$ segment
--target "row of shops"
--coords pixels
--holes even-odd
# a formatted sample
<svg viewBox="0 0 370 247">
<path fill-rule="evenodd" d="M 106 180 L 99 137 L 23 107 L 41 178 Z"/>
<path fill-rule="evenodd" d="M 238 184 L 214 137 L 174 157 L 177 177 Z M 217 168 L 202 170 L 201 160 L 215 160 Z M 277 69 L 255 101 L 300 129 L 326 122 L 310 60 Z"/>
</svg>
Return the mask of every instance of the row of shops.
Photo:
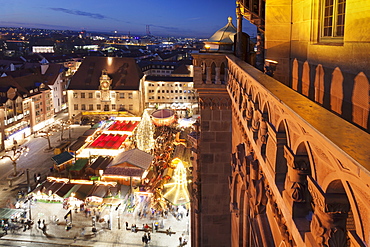
<svg viewBox="0 0 370 247">
<path fill-rule="evenodd" d="M 121 199 L 121 186 L 114 182 L 91 181 L 81 180 L 73 180 L 50 177 L 48 177 L 43 183 L 37 186 L 35 190 L 30 193 L 37 200 L 48 202 L 56 202 L 63 203 L 66 207 L 73 206 L 71 207 L 79 206 L 82 204 L 93 206 L 98 206 L 104 203 L 107 204 L 115 204 L 116 201 Z"/>
</svg>

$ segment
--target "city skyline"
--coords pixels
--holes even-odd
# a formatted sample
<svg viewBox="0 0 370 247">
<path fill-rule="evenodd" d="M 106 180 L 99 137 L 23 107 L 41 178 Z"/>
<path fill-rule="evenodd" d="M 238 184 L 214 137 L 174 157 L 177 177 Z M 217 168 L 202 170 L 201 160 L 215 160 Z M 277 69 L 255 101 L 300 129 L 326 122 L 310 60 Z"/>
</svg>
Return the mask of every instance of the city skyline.
<svg viewBox="0 0 370 247">
<path fill-rule="evenodd" d="M 112 32 L 116 31 L 122 34 L 144 35 L 148 26 L 152 35 L 159 36 L 180 36 L 205 38 L 209 38 L 213 33 L 227 24 L 227 18 L 231 16 L 236 27 L 235 6 L 235 1 L 214 0 L 216 1 L 206 0 L 198 1 L 194 0 L 190 0 L 185 3 L 166 0 L 157 1 L 145 0 L 137 2 L 109 0 L 103 2 L 82 0 L 77 2 L 69 0 L 61 2 L 47 2 L 39 0 L 30 1 L 20 0 L 21 1 L 3 2 L 3 12 L 0 18 L 0 26 L 50 29 L 71 30 L 77 31 L 81 30 L 103 32 Z M 243 31 L 252 36 L 256 32 L 256 28 L 245 19 L 243 22 Z"/>
</svg>

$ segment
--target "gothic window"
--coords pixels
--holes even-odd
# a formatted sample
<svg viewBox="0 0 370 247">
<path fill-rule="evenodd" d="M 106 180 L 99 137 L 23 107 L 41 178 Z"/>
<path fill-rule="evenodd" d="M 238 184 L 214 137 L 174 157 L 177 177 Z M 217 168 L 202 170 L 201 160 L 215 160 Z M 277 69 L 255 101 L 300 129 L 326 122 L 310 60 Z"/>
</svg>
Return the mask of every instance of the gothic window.
<svg viewBox="0 0 370 247">
<path fill-rule="evenodd" d="M 85 93 L 81 93 L 81 98 L 85 98 Z"/>
<path fill-rule="evenodd" d="M 89 104 L 89 110 L 92 111 L 93 109 L 93 104 Z"/>
<path fill-rule="evenodd" d="M 86 110 L 86 108 L 85 104 L 82 104 L 81 106 L 81 110 Z"/>
<path fill-rule="evenodd" d="M 78 110 L 78 104 L 74 104 L 74 110 Z"/>
<path fill-rule="evenodd" d="M 345 15 L 346 0 L 323 0 L 322 14 L 321 31 L 321 38 L 323 42 L 329 38 L 332 39 L 342 39 L 344 35 Z"/>
<path fill-rule="evenodd" d="M 88 93 L 88 97 L 91 98 L 93 98 L 93 93 Z"/>
</svg>

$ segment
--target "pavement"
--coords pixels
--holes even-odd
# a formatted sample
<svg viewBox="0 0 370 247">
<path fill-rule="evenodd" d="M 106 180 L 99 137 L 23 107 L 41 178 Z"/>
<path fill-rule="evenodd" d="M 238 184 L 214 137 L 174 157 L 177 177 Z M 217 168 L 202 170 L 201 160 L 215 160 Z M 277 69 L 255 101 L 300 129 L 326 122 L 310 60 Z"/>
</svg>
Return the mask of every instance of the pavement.
<svg viewBox="0 0 370 247">
<path fill-rule="evenodd" d="M 96 229 L 96 235 L 92 230 L 92 219 L 93 215 L 86 217 L 85 213 L 72 211 L 72 228 L 66 231 L 66 221 L 64 218 L 68 211 L 59 203 L 52 203 L 36 202 L 31 204 L 31 217 L 34 223 L 31 229 L 25 231 L 21 228 L 13 232 L 9 230 L 7 235 L 3 235 L 0 239 L 0 246 L 14 243 L 24 243 L 16 246 L 102 246 L 146 246 L 161 247 L 180 246 L 179 238 L 189 240 L 189 217 L 185 216 L 180 220 L 177 219 L 170 213 L 167 218 L 159 217 L 150 219 L 148 215 L 146 218 L 140 218 L 136 212 L 131 213 L 122 211 L 122 209 L 115 210 L 115 207 L 105 207 L 100 216 L 107 219 L 111 214 L 111 230 L 108 226 L 107 221 L 95 223 Z M 140 230 L 137 233 L 130 230 L 132 224 L 136 224 L 139 229 L 143 229 L 144 224 L 153 225 L 156 221 L 160 223 L 159 231 L 154 230 L 151 234 L 151 241 L 146 245 L 142 243 L 142 237 L 145 232 Z M 46 229 L 45 234 L 38 226 L 37 220 L 45 221 Z M 169 235 L 164 232 L 170 228 L 173 234 Z M 126 222 L 128 223 L 130 229 L 126 230 Z M 58 224 L 54 219 L 59 219 Z"/>
<path fill-rule="evenodd" d="M 31 229 L 24 231 L 22 228 L 13 232 L 9 230 L 7 235 L 2 235 L 3 231 L 0 229 L 0 246 L 25 246 L 29 247 L 36 246 L 141 246 L 163 247 L 180 246 L 179 237 L 183 239 L 189 240 L 189 217 L 185 216 L 182 220 L 178 220 L 173 216 L 169 214 L 166 219 L 162 218 L 155 219 L 145 218 L 140 218 L 136 212 L 132 213 L 113 208 L 105 207 L 101 213 L 101 217 L 111 218 L 111 225 L 110 230 L 106 221 L 101 223 L 96 222 L 96 235 L 92 231 L 92 216 L 88 217 L 82 212 L 72 213 L 72 228 L 67 231 L 64 217 L 68 211 L 63 208 L 62 204 L 54 203 L 34 202 L 31 206 L 31 217 L 34 223 Z M 49 169 L 52 164 L 51 157 L 55 155 L 52 150 L 47 150 L 47 140 L 31 136 L 23 143 L 18 143 L 21 145 L 27 145 L 30 151 L 27 156 L 20 157 L 17 163 L 17 171 L 23 171 L 23 175 L 14 180 L 10 188 L 7 179 L 12 170 L 11 160 L 0 160 L 0 208 L 14 208 L 19 190 L 27 191 L 28 186 L 27 181 L 26 170 L 29 169 L 30 183 L 32 190 L 36 185 L 33 180 L 33 174 L 41 173 L 42 180 L 46 178 L 50 173 Z M 140 228 L 145 224 L 151 225 L 154 221 L 158 221 L 162 223 L 163 227 L 158 230 L 165 232 L 171 226 L 171 231 L 176 233 L 169 235 L 163 233 L 154 231 L 151 235 L 151 240 L 148 245 L 144 245 L 142 241 L 143 231 L 133 232 L 126 229 L 125 221 L 130 225 L 135 224 Z M 91 127 L 75 125 L 72 129 L 71 142 L 75 140 Z M 38 219 L 45 220 L 46 229 L 45 233 L 37 227 L 37 223 Z M 52 146 L 57 146 L 60 142 L 60 135 L 57 134 L 51 137 Z M 57 217 L 59 219 L 59 223 L 54 222 Z M 4 155 L 4 152 L 0 152 L 0 156 Z M 191 246 L 190 242 L 185 246 Z"/>
</svg>

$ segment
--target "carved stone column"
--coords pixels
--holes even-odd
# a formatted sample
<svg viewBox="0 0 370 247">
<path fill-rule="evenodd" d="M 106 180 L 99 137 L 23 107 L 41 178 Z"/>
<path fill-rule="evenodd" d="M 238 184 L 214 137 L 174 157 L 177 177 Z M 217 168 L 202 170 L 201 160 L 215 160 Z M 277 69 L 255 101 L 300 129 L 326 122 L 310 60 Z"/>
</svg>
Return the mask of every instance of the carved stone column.
<svg viewBox="0 0 370 247">
<path fill-rule="evenodd" d="M 260 112 L 258 109 L 258 104 L 254 103 L 253 110 L 254 108 L 253 114 L 252 125 L 251 123 L 254 138 L 255 140 L 258 139 L 258 133 L 260 126 L 261 113 Z"/>
<path fill-rule="evenodd" d="M 295 156 L 285 145 L 284 149 L 285 153 L 284 155 L 287 161 L 288 166 L 288 170 L 287 174 L 283 193 L 283 197 L 286 202 L 290 207 L 293 218 L 298 217 L 304 217 L 308 214 L 309 208 L 309 195 L 307 187 L 307 177 L 310 173 L 310 169 L 308 161 L 306 156 Z"/>
<path fill-rule="evenodd" d="M 314 212 L 310 226 L 311 233 L 312 237 L 308 237 L 309 241 L 314 241 L 310 246 L 331 247 L 347 247 L 346 225 L 349 209 L 349 203 L 345 194 L 337 193 L 324 193 L 316 182 L 309 176 L 308 184 L 309 190 L 313 198 L 314 206 Z"/>
<path fill-rule="evenodd" d="M 246 118 L 248 127 L 252 126 L 251 125 L 252 120 L 253 116 L 253 105 L 252 107 L 253 101 L 251 100 L 251 96 L 248 96 L 247 105 Z"/>
<path fill-rule="evenodd" d="M 207 66 L 206 69 L 206 84 L 212 84 L 212 70 L 211 66 Z"/>
<path fill-rule="evenodd" d="M 250 167 L 250 185 L 249 193 L 251 196 L 251 200 L 252 206 L 254 209 L 254 215 L 261 214 L 265 213 L 267 201 L 267 198 L 264 183 L 264 178 L 261 173 L 260 170 L 259 165 L 260 167 L 258 160 L 255 159 L 251 162 Z"/>
<path fill-rule="evenodd" d="M 215 69 L 215 74 L 216 72 L 215 79 L 215 84 L 221 84 L 220 75 L 220 67 L 217 66 Z"/>
</svg>

